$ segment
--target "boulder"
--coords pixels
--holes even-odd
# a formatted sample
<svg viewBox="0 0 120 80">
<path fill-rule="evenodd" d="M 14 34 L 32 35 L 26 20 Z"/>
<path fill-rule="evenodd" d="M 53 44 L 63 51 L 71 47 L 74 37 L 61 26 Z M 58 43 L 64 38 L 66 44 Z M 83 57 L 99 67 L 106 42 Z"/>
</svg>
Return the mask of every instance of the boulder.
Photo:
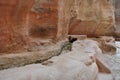
<svg viewBox="0 0 120 80">
<path fill-rule="evenodd" d="M 7 80 L 5 79 L 12 80 L 44 80 L 96 80 L 98 72 L 98 68 L 94 57 L 94 54 L 96 54 L 96 51 L 94 47 L 97 46 L 96 42 L 91 40 L 85 40 L 81 41 L 77 41 L 72 45 L 74 45 L 72 51 L 65 54 L 61 54 L 60 56 L 56 56 L 46 61 L 41 64 L 36 64 L 28 65 L 23 67 L 10 69 L 5 70 L 1 70 L 0 73 L 0 80 Z M 84 48 L 89 46 L 88 42 L 94 43 L 94 44 L 90 46 L 90 49 L 86 48 L 87 49 L 82 49 L 83 46 L 79 46 L 82 44 L 80 44 L 81 42 L 84 46 Z M 12 70 L 12 75 L 11 73 Z"/>
<path fill-rule="evenodd" d="M 106 62 L 105 61 L 105 56 L 104 58 L 103 54 L 95 54 L 96 63 L 98 67 L 99 72 L 104 73 L 111 74 L 111 72 L 110 68 Z"/>
<path fill-rule="evenodd" d="M 112 37 L 108 36 L 100 36 L 102 37 L 98 38 L 98 42 L 100 43 L 100 48 L 101 48 L 103 53 L 105 53 L 116 54 L 116 50 L 117 50 L 115 43 L 115 39 L 111 36 Z"/>
<path fill-rule="evenodd" d="M 85 55 L 89 55 L 89 58 L 92 60 L 89 62 L 85 62 L 88 60 L 84 58 L 82 55 L 83 55 L 83 54 L 79 54 L 82 56 L 80 59 L 84 59 L 86 60 L 83 60 L 81 61 L 86 63 L 87 64 L 91 64 L 89 63 L 95 62 L 97 64 L 99 72 L 109 74 L 111 74 L 111 72 L 110 68 L 106 62 L 106 60 L 103 54 L 102 53 L 101 49 L 99 47 L 99 43 L 93 40 L 88 39 L 84 40 L 83 40 L 75 42 L 73 46 L 73 50 L 82 52 L 83 51 L 84 51 L 84 57 Z"/>
</svg>

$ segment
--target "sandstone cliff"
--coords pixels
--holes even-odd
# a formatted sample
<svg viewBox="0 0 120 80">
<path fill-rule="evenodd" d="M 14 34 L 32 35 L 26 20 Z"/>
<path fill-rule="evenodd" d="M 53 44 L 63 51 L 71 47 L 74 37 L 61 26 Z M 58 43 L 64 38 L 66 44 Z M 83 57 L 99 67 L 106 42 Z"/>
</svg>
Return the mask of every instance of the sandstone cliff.
<svg viewBox="0 0 120 80">
<path fill-rule="evenodd" d="M 30 48 L 40 45 L 42 45 L 47 42 L 52 42 L 50 41 L 59 39 L 58 40 L 64 37 L 68 34 L 77 35 L 81 34 L 85 34 L 89 36 L 109 35 L 113 35 L 114 30 L 113 26 L 115 22 L 114 17 L 114 10 L 113 6 L 109 0 L 0 0 L 0 11 L 1 9 L 0 18 L 0 52 L 4 53 L 8 52 L 12 52 L 31 51 Z"/>
<path fill-rule="evenodd" d="M 93 36 L 108 35 L 112 35 L 113 31 L 114 31 L 114 27 L 113 26 L 115 22 L 114 17 L 114 9 L 110 1 L 106 0 L 74 0 L 73 6 L 71 11 L 70 13 L 72 14 L 70 19 L 70 23 L 69 26 L 70 24 L 69 34 L 85 34 L 89 36 Z"/>
<path fill-rule="evenodd" d="M 115 5 L 115 19 L 116 21 L 115 26 L 115 30 L 116 36 L 120 37 L 120 0 L 115 0 L 114 7 Z"/>
<path fill-rule="evenodd" d="M 56 0 L 36 0 L 0 0 L 0 11 L 1 9 L 0 18 L 0 52 L 19 52 L 28 50 L 32 46 L 40 45 L 40 40 L 56 39 L 57 38 L 56 36 L 58 28 L 57 26 L 58 18 L 58 9 L 57 11 L 58 4 L 57 6 L 58 1 Z"/>
</svg>

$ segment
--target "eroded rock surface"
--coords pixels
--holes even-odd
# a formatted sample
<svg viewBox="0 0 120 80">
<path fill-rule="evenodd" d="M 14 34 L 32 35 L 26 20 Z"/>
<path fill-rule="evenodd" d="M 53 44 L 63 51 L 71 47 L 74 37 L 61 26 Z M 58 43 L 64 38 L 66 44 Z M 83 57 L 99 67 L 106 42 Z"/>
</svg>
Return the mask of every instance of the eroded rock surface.
<svg viewBox="0 0 120 80">
<path fill-rule="evenodd" d="M 112 3 L 108 0 L 89 0 L 91 1 L 87 0 L 71 0 L 67 2 L 70 3 L 72 1 L 73 1 L 73 3 L 69 12 L 70 15 L 71 13 L 70 17 L 70 21 L 69 25 L 70 29 L 69 30 L 69 34 L 87 34 L 88 36 L 92 36 L 107 35 L 112 35 L 113 31 L 114 31 L 114 27 L 113 26 L 115 22 L 114 13 L 114 9 Z"/>
<path fill-rule="evenodd" d="M 3 80 L 7 80 L 5 79 L 12 80 L 30 80 L 39 80 L 37 79 L 46 80 L 78 80 L 96 80 L 98 75 L 98 69 L 99 69 L 96 63 L 95 56 L 93 55 L 101 53 L 101 51 L 99 47 L 97 42 L 92 40 L 82 40 L 80 41 L 76 41 L 73 45 L 72 51 L 64 54 L 59 55 L 61 56 L 56 56 L 46 61 L 41 64 L 36 64 L 28 65 L 23 67 L 10 69 L 5 70 L 1 70 L 0 73 L 0 79 Z M 11 74 L 11 70 L 12 72 L 14 74 Z"/>
<path fill-rule="evenodd" d="M 68 53 L 62 54 L 60 56 L 56 56 L 41 64 L 36 64 L 30 65 L 23 67 L 19 68 L 15 68 L 6 70 L 0 71 L 0 79 L 5 80 L 5 79 L 14 80 L 12 79 L 18 80 L 22 79 L 23 80 L 30 80 L 28 79 L 35 80 L 39 80 L 37 79 L 46 80 L 62 80 L 60 79 L 65 80 L 82 80 L 80 79 L 87 80 L 95 80 L 97 76 L 98 70 L 97 66 L 94 60 L 93 62 L 89 55 L 82 51 L 78 52 L 80 51 L 75 51 L 75 48 L 72 49 L 74 50 Z M 9 72 L 11 72 L 12 70 L 13 74 L 9 74 Z M 13 76 L 18 76 L 17 78 Z M 75 44 L 76 45 L 78 42 Z M 23 75 L 21 75 L 22 73 Z M 18 71 L 19 70 L 21 71 Z M 24 71 L 24 74 L 23 73 Z M 4 75 L 5 74 L 7 75 Z"/>
<path fill-rule="evenodd" d="M 33 47 L 42 44 L 44 40 L 44 42 L 52 42 L 52 40 L 60 39 L 66 36 L 68 33 L 73 35 L 76 34 L 86 34 L 89 36 L 107 35 L 111 35 L 113 31 L 114 17 L 114 10 L 112 5 L 110 1 L 108 0 L 83 0 L 24 0 L 10 0 L 12 1 L 6 0 L 0 0 L 0 7 L 1 11 L 0 16 L 0 53 L 5 52 L 3 53 L 10 52 L 18 52 L 27 51 Z"/>
<path fill-rule="evenodd" d="M 117 37 L 120 37 L 120 0 L 114 0 L 115 13 L 115 21 L 116 19 L 115 28 L 115 32 Z"/>
<path fill-rule="evenodd" d="M 0 53 L 20 52 L 27 51 L 33 47 L 37 46 L 38 45 L 44 44 L 44 42 L 50 42 L 52 40 L 53 40 L 57 39 L 57 35 L 58 27 L 57 28 L 58 20 L 58 4 L 57 6 L 58 0 L 22 0 L 10 0 L 12 1 L 6 0 L 0 0 L 0 11 L 1 9 L 0 18 Z M 43 39 L 44 41 L 43 43 Z"/>
<path fill-rule="evenodd" d="M 114 54 L 116 54 L 117 48 L 115 44 L 115 38 L 114 38 L 111 36 L 101 36 L 100 38 L 96 39 L 99 43 L 100 48 L 101 48 L 103 53 Z"/>
</svg>

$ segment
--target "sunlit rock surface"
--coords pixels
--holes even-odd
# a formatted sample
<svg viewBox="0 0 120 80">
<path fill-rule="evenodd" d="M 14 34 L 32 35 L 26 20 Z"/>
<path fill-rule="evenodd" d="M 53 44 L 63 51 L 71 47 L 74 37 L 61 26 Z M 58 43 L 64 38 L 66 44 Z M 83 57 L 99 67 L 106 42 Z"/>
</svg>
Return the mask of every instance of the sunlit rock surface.
<svg viewBox="0 0 120 80">
<path fill-rule="evenodd" d="M 108 35 L 112 35 L 113 30 L 113 26 L 115 22 L 114 17 L 114 9 L 110 1 L 106 0 L 80 0 L 24 0 L 0 0 L 0 11 L 1 9 L 0 18 L 0 51 L 1 53 L 5 52 L 3 53 L 9 52 L 7 53 L 14 52 L 19 52 L 28 51 L 33 47 L 43 44 L 47 42 L 51 42 L 55 40 L 58 40 L 66 36 L 68 33 L 73 35 L 76 34 L 86 34 L 89 36 Z"/>
<path fill-rule="evenodd" d="M 76 41 L 73 45 L 72 51 L 68 53 L 62 54 L 60 56 L 56 56 L 52 58 L 47 61 L 46 61 L 41 64 L 36 64 L 28 65 L 23 67 L 10 69 L 2 70 L 0 72 L 0 79 L 3 80 L 7 80 L 5 79 L 12 80 L 30 80 L 28 79 L 35 80 L 39 80 L 37 79 L 46 80 L 78 80 L 96 80 L 98 72 L 98 68 L 94 56 L 95 58 L 94 54 L 98 53 L 99 54 L 101 52 L 99 47 L 98 46 L 96 41 L 90 40 L 83 40 L 81 41 Z M 14 74 L 11 74 L 11 70 L 12 72 Z M 85 48 L 84 50 L 82 49 Z M 92 44 L 94 45 L 91 45 Z"/>
<path fill-rule="evenodd" d="M 116 52 L 118 56 L 120 53 L 120 41 L 116 41 L 115 43 L 117 48 L 117 52 Z"/>
<path fill-rule="evenodd" d="M 111 36 L 102 36 L 96 40 L 99 42 L 100 46 L 100 47 L 102 50 L 102 52 L 106 54 L 106 53 L 109 54 L 116 54 L 117 48 L 115 44 L 115 38 Z"/>
<path fill-rule="evenodd" d="M 61 49 L 61 45 L 65 45 L 63 44 L 67 41 L 65 40 L 63 40 L 55 44 L 50 44 L 42 46 L 38 46 L 33 48 L 33 51 L 27 52 L 16 53 L 6 54 L 2 54 L 0 57 L 0 70 L 5 69 L 17 67 L 23 66 L 34 63 L 39 63 L 47 60 L 54 56 L 58 55 L 60 53 Z M 64 49 L 63 51 L 65 51 Z"/>
<path fill-rule="evenodd" d="M 97 79 L 98 80 L 114 80 L 111 74 L 109 74 L 99 73 Z"/>
<path fill-rule="evenodd" d="M 113 31 L 114 31 L 114 27 L 113 26 L 115 22 L 114 13 L 114 9 L 112 3 L 108 0 L 72 0 L 68 1 L 68 3 L 72 2 L 74 4 L 71 4 L 71 7 L 69 13 L 70 15 L 71 13 L 69 27 L 70 27 L 69 32 L 69 34 L 87 34 L 89 36 L 107 35 L 112 35 Z"/>
<path fill-rule="evenodd" d="M 89 36 L 113 35 L 116 37 L 120 37 L 120 28 L 119 26 L 120 20 L 119 0 L 64 0 L 0 0 L 0 11 L 1 9 L 0 18 L 0 66 L 7 68 L 10 66 L 14 67 L 16 66 L 28 64 L 33 63 L 38 59 L 39 60 L 47 59 L 55 54 L 54 52 L 50 52 L 50 54 L 46 54 L 47 50 L 49 51 L 51 43 L 55 42 L 65 37 L 69 34 L 72 35 L 86 34 Z M 76 42 L 73 46 L 73 51 L 69 53 L 60 55 L 62 56 L 55 57 L 41 64 L 35 64 L 22 67 L 16 68 L 0 71 L 0 80 L 27 80 L 36 80 L 40 79 L 47 80 L 83 80 L 95 80 L 96 78 L 100 79 L 104 79 L 110 80 L 114 77 L 116 80 L 120 80 L 120 61 L 119 46 L 114 45 L 114 39 L 108 38 L 102 38 L 99 49 L 98 44 L 96 41 L 86 40 Z M 100 72 L 109 73 L 108 77 L 99 78 L 101 75 L 97 73 Z M 103 57 L 102 52 L 107 53 L 111 53 L 115 54 L 116 50 L 116 46 L 117 48 L 117 54 L 112 56 L 107 54 Z M 44 51 L 39 53 L 39 55 L 34 53 L 41 51 L 44 46 Z M 6 53 L 15 53 L 11 55 L 3 55 Z M 110 1 L 114 1 L 113 2 L 115 9 L 113 6 Z M 101 53 L 100 58 L 97 54 Z M 24 54 L 18 54 L 22 52 Z M 112 78 L 111 76 L 110 72 L 112 74 Z M 114 12 L 114 8 L 115 10 L 115 15 Z M 103 50 L 101 51 L 100 47 Z"/>
<path fill-rule="evenodd" d="M 120 80 L 120 48 L 117 48 L 117 51 L 115 55 L 112 55 L 104 54 L 105 60 L 108 65 L 109 66 L 112 73 L 112 76 L 115 78 L 112 80 Z M 116 41 L 116 46 L 119 47 L 120 47 L 120 42 L 118 41 Z"/>
</svg>

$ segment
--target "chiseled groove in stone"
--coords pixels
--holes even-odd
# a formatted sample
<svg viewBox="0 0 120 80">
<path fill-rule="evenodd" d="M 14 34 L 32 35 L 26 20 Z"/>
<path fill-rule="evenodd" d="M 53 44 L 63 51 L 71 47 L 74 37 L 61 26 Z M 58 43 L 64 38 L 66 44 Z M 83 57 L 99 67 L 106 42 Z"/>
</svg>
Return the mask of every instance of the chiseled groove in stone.
<svg viewBox="0 0 120 80">
<path fill-rule="evenodd" d="M 54 49 L 50 51 L 44 51 L 34 52 L 30 52 L 23 54 L 9 54 L 0 56 L 0 70 L 14 67 L 18 67 L 23 66 L 29 64 L 35 63 L 38 62 L 42 62 L 56 55 L 57 55 L 57 54 L 59 50 L 59 48 L 55 49 Z"/>
<path fill-rule="evenodd" d="M 0 56 L 0 70 L 5 69 L 16 67 L 24 66 L 24 65 L 40 63 L 45 61 L 53 57 L 58 55 L 61 49 L 61 45 L 65 43 L 66 40 L 61 40 L 63 41 L 57 42 L 57 43 L 50 46 L 47 47 L 49 48 L 46 48 L 40 51 L 29 52 L 25 52 L 20 54 L 21 53 L 17 54 L 12 53 L 14 54 L 5 54 Z"/>
</svg>

